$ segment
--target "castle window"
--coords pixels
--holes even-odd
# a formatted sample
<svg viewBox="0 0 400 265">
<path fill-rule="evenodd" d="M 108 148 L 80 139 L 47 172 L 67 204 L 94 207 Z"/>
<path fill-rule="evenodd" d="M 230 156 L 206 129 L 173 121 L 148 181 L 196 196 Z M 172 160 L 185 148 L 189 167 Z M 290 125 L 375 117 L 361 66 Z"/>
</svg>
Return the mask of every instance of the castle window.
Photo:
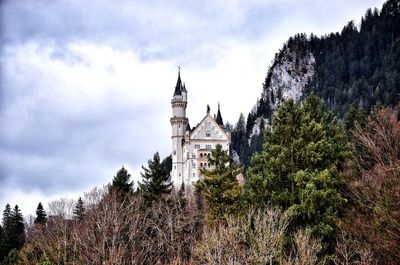
<svg viewBox="0 0 400 265">
<path fill-rule="evenodd" d="M 203 165 L 203 163 L 200 163 L 200 167 L 204 166 Z"/>
<path fill-rule="evenodd" d="M 200 149 L 200 145 L 198 144 L 197 143 L 194 147 L 196 148 L 194 149 Z"/>
<path fill-rule="evenodd" d="M 189 159 L 189 152 L 187 152 L 187 159 Z"/>
<path fill-rule="evenodd" d="M 206 155 L 209 157 L 207 158 L 210 158 L 210 154 Z"/>
<path fill-rule="evenodd" d="M 174 150 L 173 153 L 173 155 L 176 155 L 176 150 Z"/>
<path fill-rule="evenodd" d="M 211 149 L 211 145 L 206 145 L 206 149 Z"/>
<path fill-rule="evenodd" d="M 208 167 L 210 167 L 210 163 L 208 163 Z"/>
<path fill-rule="evenodd" d="M 202 158 L 203 157 L 203 153 L 200 153 L 200 157 Z"/>
<path fill-rule="evenodd" d="M 206 133 L 206 137 L 211 137 L 211 135 L 210 131 L 207 131 Z"/>
<path fill-rule="evenodd" d="M 193 152 L 192 154 L 192 158 L 196 158 L 196 156 Z"/>
</svg>

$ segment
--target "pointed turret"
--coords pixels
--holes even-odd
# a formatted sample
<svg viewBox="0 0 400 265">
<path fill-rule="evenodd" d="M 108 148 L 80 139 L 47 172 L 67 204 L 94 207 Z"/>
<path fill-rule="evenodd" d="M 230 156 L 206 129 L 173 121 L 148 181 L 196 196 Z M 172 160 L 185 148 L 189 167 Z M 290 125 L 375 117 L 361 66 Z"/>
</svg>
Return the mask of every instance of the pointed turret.
<svg viewBox="0 0 400 265">
<path fill-rule="evenodd" d="M 186 127 L 185 131 L 189 131 L 190 132 L 191 131 L 189 122 Z"/>
<path fill-rule="evenodd" d="M 174 95 L 172 96 L 182 95 L 182 83 L 180 75 L 180 66 L 178 72 L 178 77 L 177 82 L 175 88 Z"/>
<path fill-rule="evenodd" d="M 224 125 L 222 117 L 220 110 L 220 105 L 218 102 L 218 110 L 216 119 L 216 123 L 221 126 L 225 126 Z"/>
</svg>

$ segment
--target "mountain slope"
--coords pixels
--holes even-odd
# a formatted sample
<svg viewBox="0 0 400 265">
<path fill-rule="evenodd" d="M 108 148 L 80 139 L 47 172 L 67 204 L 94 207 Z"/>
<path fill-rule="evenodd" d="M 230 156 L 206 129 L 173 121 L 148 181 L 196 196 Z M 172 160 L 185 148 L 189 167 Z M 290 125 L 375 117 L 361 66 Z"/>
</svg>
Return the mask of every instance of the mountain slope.
<svg viewBox="0 0 400 265">
<path fill-rule="evenodd" d="M 349 22 L 340 33 L 334 33 L 321 37 L 317 37 L 312 34 L 309 38 L 304 34 L 299 34 L 289 39 L 275 56 L 273 63 L 267 73 L 260 99 L 248 116 L 245 133 L 237 131 L 240 126 L 236 126 L 232 133 L 233 153 L 240 154 L 240 162 L 249 166 L 251 154 L 261 149 L 262 137 L 260 133 L 264 126 L 270 125 L 273 113 L 282 102 L 290 98 L 301 100 L 312 91 L 324 100 L 328 109 L 341 119 L 352 103 L 369 111 L 374 106 L 378 104 L 393 106 L 399 103 L 400 97 L 400 0 L 389 0 L 383 6 L 381 11 L 368 9 L 359 27 L 354 26 L 354 22 Z M 246 147 L 243 142 L 247 143 Z"/>
</svg>

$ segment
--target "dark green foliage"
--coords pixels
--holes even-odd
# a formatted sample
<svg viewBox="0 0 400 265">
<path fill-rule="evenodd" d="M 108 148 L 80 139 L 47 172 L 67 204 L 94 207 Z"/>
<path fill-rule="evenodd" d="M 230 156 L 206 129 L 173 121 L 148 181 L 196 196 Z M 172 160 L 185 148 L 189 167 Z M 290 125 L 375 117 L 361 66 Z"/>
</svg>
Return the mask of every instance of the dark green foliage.
<svg viewBox="0 0 400 265">
<path fill-rule="evenodd" d="M 364 110 L 365 109 L 357 107 L 354 103 L 350 105 L 350 108 L 346 113 L 344 117 L 343 123 L 344 127 L 348 132 L 352 132 L 357 124 L 358 124 L 362 127 L 363 127 L 366 121 L 366 115 Z"/>
<path fill-rule="evenodd" d="M 229 214 L 236 213 L 240 205 L 241 188 L 238 183 L 236 177 L 240 172 L 240 168 L 234 164 L 229 164 L 230 158 L 226 151 L 222 150 L 222 146 L 218 144 L 209 159 L 209 163 L 214 167 L 208 170 L 209 169 L 201 168 L 202 179 L 196 184 L 196 188 L 201 192 L 209 208 L 208 219 L 209 223 L 212 223 L 216 221 L 224 221 Z"/>
<path fill-rule="evenodd" d="M 172 156 L 170 155 L 163 159 L 163 162 L 162 160 L 161 165 L 164 169 L 165 172 L 168 172 L 168 174 L 171 172 L 172 168 Z"/>
<path fill-rule="evenodd" d="M 314 91 L 328 103 L 328 107 L 341 118 L 349 105 L 354 102 L 368 111 L 379 102 L 388 106 L 394 106 L 400 99 L 400 54 L 400 47 L 398 43 L 400 39 L 400 11 L 398 5 L 398 0 L 389 0 L 383 6 L 382 11 L 368 9 L 362 20 L 360 30 L 356 28 L 353 22 L 349 22 L 343 29 L 340 34 L 331 34 L 322 38 L 311 38 L 309 42 L 316 61 L 316 74 L 309 86 L 309 90 Z"/>
<path fill-rule="evenodd" d="M 356 27 L 352 21 L 347 24 L 340 33 L 332 33 L 319 38 L 312 34 L 308 37 L 304 34 L 298 34 L 288 40 L 277 54 L 267 74 L 263 87 L 263 95 L 257 103 L 255 110 L 248 114 L 246 129 L 247 141 L 249 137 L 256 121 L 260 116 L 270 120 L 272 115 L 270 102 L 275 102 L 280 93 L 274 94 L 270 90 L 273 68 L 284 61 L 296 64 L 296 69 L 302 69 L 301 59 L 309 53 L 313 55 L 315 59 L 314 69 L 315 73 L 306 86 L 305 91 L 307 95 L 313 92 L 326 102 L 328 110 L 332 111 L 338 118 L 342 119 L 353 103 L 355 108 L 363 108 L 367 114 L 378 104 L 394 107 L 400 102 L 400 13 L 398 0 L 389 0 L 383 6 L 381 11 L 369 9 L 362 19 L 360 27 Z M 232 138 L 233 150 L 237 151 L 237 147 L 242 139 Z M 262 147 L 260 146 L 249 147 L 248 154 L 250 156 Z M 285 55 L 287 51 L 296 54 L 296 60 Z M 241 162 L 246 164 L 245 159 L 241 157 Z"/>
<path fill-rule="evenodd" d="M 345 132 L 339 125 L 331 113 L 324 112 L 324 106 L 320 99 L 313 94 L 304 100 L 301 106 L 290 100 L 284 103 L 278 110 L 273 119 L 272 129 L 265 132 L 265 140 L 262 152 L 253 157 L 247 184 L 247 194 L 250 204 L 260 207 L 270 204 L 289 211 L 293 216 L 290 229 L 295 230 L 303 227 L 310 228 L 314 235 L 321 237 L 327 241 L 332 237 L 334 230 L 339 208 L 344 201 L 338 189 L 340 184 L 339 173 L 342 168 L 344 161 L 350 154 Z"/>
<path fill-rule="evenodd" d="M 44 225 L 46 224 L 46 214 L 42 204 L 39 201 L 39 203 L 36 210 L 36 217 L 34 221 L 35 224 L 39 224 Z"/>
<path fill-rule="evenodd" d="M 2 262 L 1 261 L 0 265 L 17 265 L 19 260 L 19 254 L 17 249 L 12 249 Z"/>
<path fill-rule="evenodd" d="M 153 155 L 153 159 L 148 160 L 148 168 L 142 166 L 144 173 L 141 173 L 143 183 L 139 183 L 139 193 L 142 195 L 146 202 L 150 203 L 160 198 L 161 195 L 170 193 L 171 189 L 172 183 L 169 183 L 170 173 L 172 166 L 171 158 L 170 156 L 166 158 L 161 162 L 160 161 L 159 153 L 157 152 Z"/>
<path fill-rule="evenodd" d="M 17 204 L 12 211 L 10 204 L 7 204 L 3 213 L 3 220 L 2 224 L 3 230 L 3 236 L 0 247 L 0 261 L 2 261 L 9 253 L 12 249 L 20 249 L 25 241 L 24 220 L 21 212 Z"/>
<path fill-rule="evenodd" d="M 115 192 L 123 199 L 126 195 L 134 193 L 133 192 L 133 182 L 134 181 L 130 182 L 130 178 L 131 176 L 128 172 L 123 166 L 119 171 L 118 171 L 116 176 L 114 176 L 112 183 L 110 187 L 110 191 Z"/>
<path fill-rule="evenodd" d="M 85 210 L 84 203 L 81 197 L 79 197 L 77 202 L 76 204 L 73 212 L 74 216 L 73 216 L 75 220 L 79 220 L 79 221 L 83 220 L 83 219 L 85 215 Z"/>
<path fill-rule="evenodd" d="M 45 252 L 44 255 L 43 253 L 37 265 L 52 265 L 52 264 L 49 258 L 46 254 Z"/>
<path fill-rule="evenodd" d="M 238 121 L 232 132 L 231 137 L 232 143 L 230 147 L 231 149 L 231 154 L 233 149 L 239 157 L 241 164 L 247 164 L 246 161 L 249 157 L 249 147 L 246 132 L 246 122 L 243 113 L 241 113 Z"/>
</svg>

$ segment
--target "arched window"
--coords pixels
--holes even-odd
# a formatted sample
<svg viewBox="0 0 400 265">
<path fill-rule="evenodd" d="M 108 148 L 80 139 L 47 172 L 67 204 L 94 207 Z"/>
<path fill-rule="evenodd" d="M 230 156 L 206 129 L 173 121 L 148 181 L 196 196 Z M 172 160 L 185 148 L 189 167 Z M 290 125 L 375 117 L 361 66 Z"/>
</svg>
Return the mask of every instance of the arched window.
<svg viewBox="0 0 400 265">
<path fill-rule="evenodd" d="M 203 157 L 203 153 L 200 153 L 200 157 L 202 158 Z"/>
<path fill-rule="evenodd" d="M 203 165 L 203 163 L 200 163 L 200 167 L 204 166 Z"/>
</svg>

